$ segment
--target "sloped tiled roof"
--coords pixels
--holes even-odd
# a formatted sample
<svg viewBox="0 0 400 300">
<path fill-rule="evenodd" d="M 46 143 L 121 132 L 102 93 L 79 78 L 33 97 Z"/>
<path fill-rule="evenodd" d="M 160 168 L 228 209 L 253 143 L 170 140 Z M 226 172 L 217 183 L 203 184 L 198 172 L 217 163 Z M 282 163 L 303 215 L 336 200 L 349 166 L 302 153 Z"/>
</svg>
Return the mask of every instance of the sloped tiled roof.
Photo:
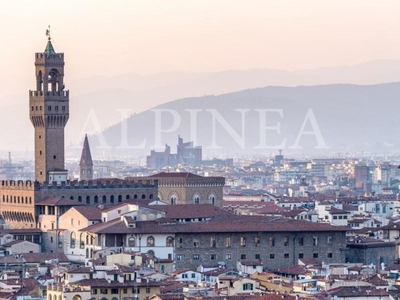
<svg viewBox="0 0 400 300">
<path fill-rule="evenodd" d="M 98 207 L 92 206 L 79 206 L 73 208 L 88 220 L 91 221 L 96 221 L 101 220 L 101 211 Z"/>
<path fill-rule="evenodd" d="M 262 231 L 269 232 L 299 232 L 310 231 L 319 232 L 323 231 L 328 232 L 336 231 L 339 232 L 347 231 L 348 227 L 338 226 L 333 226 L 327 223 L 314 223 L 306 221 L 279 218 L 225 214 L 212 217 L 210 220 L 199 222 L 189 222 L 185 223 L 171 222 L 162 218 L 152 221 L 142 221 L 136 222 L 136 227 L 127 227 L 123 220 L 117 219 L 104 223 L 95 224 L 79 231 L 87 231 L 99 234 L 109 234 L 118 233 L 122 234 L 145 233 L 194 233 L 211 232 L 215 233 L 220 232 L 258 232 Z"/>
<path fill-rule="evenodd" d="M 48 197 L 50 198 L 46 198 L 34 204 L 37 205 L 41 205 L 60 206 L 79 206 L 86 205 L 76 200 L 73 200 L 62 197 Z"/>
</svg>

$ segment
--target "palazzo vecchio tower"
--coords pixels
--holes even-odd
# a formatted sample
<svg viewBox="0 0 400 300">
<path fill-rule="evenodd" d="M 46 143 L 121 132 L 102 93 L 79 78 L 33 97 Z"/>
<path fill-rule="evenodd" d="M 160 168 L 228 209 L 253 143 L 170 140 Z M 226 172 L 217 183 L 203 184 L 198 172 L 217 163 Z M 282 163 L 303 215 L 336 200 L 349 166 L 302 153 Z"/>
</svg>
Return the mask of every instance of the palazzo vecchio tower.
<svg viewBox="0 0 400 300">
<path fill-rule="evenodd" d="M 48 41 L 44 52 L 35 54 L 35 68 L 36 90 L 29 92 L 30 114 L 30 119 L 34 127 L 35 159 L 35 180 L 41 182 L 66 181 L 67 177 L 67 171 L 65 170 L 64 135 L 64 129 L 69 117 L 69 91 L 64 88 L 64 53 L 56 53 L 51 41 L 51 37 L 48 34 Z"/>
</svg>

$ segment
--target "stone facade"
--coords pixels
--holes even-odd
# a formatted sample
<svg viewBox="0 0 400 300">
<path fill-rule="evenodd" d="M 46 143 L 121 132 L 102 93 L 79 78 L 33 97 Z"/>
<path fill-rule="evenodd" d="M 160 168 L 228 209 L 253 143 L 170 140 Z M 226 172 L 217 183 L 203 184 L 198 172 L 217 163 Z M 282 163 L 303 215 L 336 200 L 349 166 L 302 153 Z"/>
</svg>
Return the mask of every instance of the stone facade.
<svg viewBox="0 0 400 300">
<path fill-rule="evenodd" d="M 376 242 L 372 243 L 348 243 L 348 249 L 346 253 L 346 262 L 353 263 L 361 263 L 365 265 L 372 264 L 380 268 L 381 263 L 388 265 L 392 264 L 396 257 L 396 244 L 393 242 Z"/>
<path fill-rule="evenodd" d="M 10 227 L 11 228 L 32 228 L 36 227 L 35 214 L 35 208 L 34 204 L 35 200 L 35 186 L 34 182 L 28 181 L 2 181 L 0 188 L 0 196 L 1 202 L 0 209 L 0 213 L 3 218 Z"/>
<path fill-rule="evenodd" d="M 222 177 L 205 177 L 190 173 L 160 173 L 147 177 L 143 177 L 143 179 L 148 179 L 157 180 L 158 184 L 158 199 L 168 204 L 212 204 L 219 207 L 222 207 L 223 195 L 223 187 L 225 183 L 225 179 Z"/>
<path fill-rule="evenodd" d="M 176 269 L 184 267 L 189 268 L 197 268 L 200 264 L 214 264 L 218 262 L 224 261 L 228 269 L 236 267 L 236 262 L 242 260 L 252 261 L 259 260 L 263 261 L 263 267 L 269 269 L 277 269 L 297 264 L 298 258 L 316 258 L 327 263 L 345 263 L 345 252 L 346 244 L 344 231 L 340 232 L 313 232 L 311 231 L 299 233 L 295 232 L 265 232 L 239 232 L 205 233 L 194 234 L 186 233 L 177 233 L 175 237 L 177 242 L 175 250 Z M 318 240 L 316 246 L 314 240 Z"/>
</svg>

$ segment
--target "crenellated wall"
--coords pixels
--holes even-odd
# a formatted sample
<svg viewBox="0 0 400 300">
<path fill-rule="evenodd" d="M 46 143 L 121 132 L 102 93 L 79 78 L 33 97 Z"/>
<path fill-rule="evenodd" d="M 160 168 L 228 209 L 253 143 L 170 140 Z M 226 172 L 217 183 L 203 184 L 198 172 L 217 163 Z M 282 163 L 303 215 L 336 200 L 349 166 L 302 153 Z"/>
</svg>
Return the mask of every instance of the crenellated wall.
<svg viewBox="0 0 400 300">
<path fill-rule="evenodd" d="M 30 181 L 1 181 L 0 192 L 0 214 L 11 228 L 37 228 L 37 217 L 35 211 L 35 203 L 48 198 L 55 198 L 62 197 L 79 201 L 87 205 L 114 205 L 129 199 L 156 199 L 158 191 L 158 180 L 117 180 L 71 181 L 63 182 L 59 185 L 55 182 L 50 184 L 46 182 L 42 183 Z"/>
</svg>

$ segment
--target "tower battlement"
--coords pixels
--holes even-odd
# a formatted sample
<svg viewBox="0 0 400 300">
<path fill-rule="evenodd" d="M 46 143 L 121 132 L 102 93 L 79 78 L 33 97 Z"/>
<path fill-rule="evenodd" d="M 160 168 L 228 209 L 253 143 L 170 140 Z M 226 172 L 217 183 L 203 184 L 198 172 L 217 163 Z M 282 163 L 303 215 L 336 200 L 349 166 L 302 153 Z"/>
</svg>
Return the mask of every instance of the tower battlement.
<svg viewBox="0 0 400 300">
<path fill-rule="evenodd" d="M 149 188 L 153 189 L 158 187 L 158 180 L 153 180 L 149 179 L 143 180 L 106 180 L 102 180 L 82 181 L 74 180 L 70 180 L 62 182 L 59 184 L 56 182 L 43 182 L 27 180 L 28 181 L 18 180 L 2 180 L 1 183 L 2 190 L 18 190 L 20 191 L 25 190 L 29 191 L 62 190 L 82 190 L 105 189 L 103 188 L 112 189 L 122 189 L 126 188 L 133 189 Z"/>
<path fill-rule="evenodd" d="M 21 180 L 3 180 L 2 179 L 1 184 L 2 189 L 17 190 L 34 190 L 35 186 L 35 182 L 30 180 L 25 181 Z"/>
<path fill-rule="evenodd" d="M 37 183 L 40 190 L 61 189 L 101 189 L 108 188 L 112 189 L 131 188 L 154 188 L 158 186 L 158 180 L 109 180 L 102 180 L 82 181 L 74 180 L 76 181 L 71 181 L 67 181 L 57 185 L 57 182 L 51 182 L 53 183 L 46 182 L 40 183 L 35 181 L 35 185 Z"/>
<path fill-rule="evenodd" d="M 46 54 L 48 53 L 35 53 L 35 55 L 36 63 L 40 63 L 43 62 L 43 64 L 45 60 L 47 61 L 52 60 L 57 61 L 62 60 L 63 63 L 64 57 L 64 53 Z"/>
<path fill-rule="evenodd" d="M 41 97 L 46 96 L 46 100 L 52 100 L 53 96 L 54 98 L 54 100 L 63 100 L 68 101 L 69 93 L 69 91 L 68 90 L 58 91 L 37 91 L 29 90 L 29 96 L 32 98 L 37 97 Z M 66 99 L 61 99 L 61 98 L 65 98 Z"/>
</svg>

